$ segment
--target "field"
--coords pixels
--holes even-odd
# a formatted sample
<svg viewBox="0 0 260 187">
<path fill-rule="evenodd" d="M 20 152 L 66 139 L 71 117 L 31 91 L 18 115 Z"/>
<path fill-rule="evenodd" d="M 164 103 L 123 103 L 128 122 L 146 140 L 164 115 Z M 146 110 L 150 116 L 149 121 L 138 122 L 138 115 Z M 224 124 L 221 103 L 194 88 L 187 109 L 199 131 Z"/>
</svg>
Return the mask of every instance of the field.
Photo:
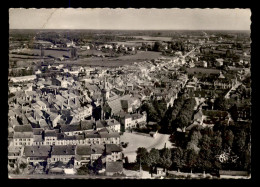
<svg viewBox="0 0 260 187">
<path fill-rule="evenodd" d="M 91 49 L 89 50 L 79 51 L 78 54 L 81 55 L 104 55 L 107 53 L 104 53 L 101 51 Z"/>
<path fill-rule="evenodd" d="M 141 135 L 132 133 L 129 133 L 125 132 L 121 137 L 121 142 L 129 142 L 128 146 L 123 150 L 124 155 L 128 157 L 129 162 L 134 162 L 136 158 L 136 152 L 137 148 L 142 147 L 144 147 L 149 150 L 152 148 L 161 149 L 165 146 L 165 142 L 166 143 L 166 147 L 171 148 L 173 147 L 172 143 L 169 141 L 169 137 L 170 135 L 161 134 L 157 134 L 156 138 Z"/>
<path fill-rule="evenodd" d="M 161 52 L 145 51 L 138 51 L 138 53 L 134 55 L 130 55 L 118 57 L 115 59 L 124 60 L 148 60 L 155 59 L 161 57 Z"/>
<path fill-rule="evenodd" d="M 134 63 L 134 62 L 138 62 L 148 60 L 155 59 L 161 56 L 161 53 L 159 52 L 147 51 L 138 51 L 138 53 L 134 55 L 129 55 L 118 57 L 110 57 L 112 58 L 104 57 L 106 58 L 98 57 L 92 57 L 81 59 L 80 59 L 73 61 L 69 61 L 71 60 L 66 61 L 56 62 L 57 63 L 65 64 L 69 64 L 85 66 L 85 65 L 89 66 L 93 66 L 112 67 L 117 67 L 125 65 L 130 65 Z"/>
<path fill-rule="evenodd" d="M 70 56 L 70 51 L 66 51 L 54 50 L 44 50 L 44 53 L 45 57 L 49 56 L 49 55 L 57 58 L 60 57 L 64 56 L 62 55 Z M 40 49 L 24 49 L 19 52 L 22 54 L 35 55 L 39 55 L 38 57 L 40 56 L 41 52 Z M 34 58 L 38 56 L 33 56 Z M 29 55 L 28 58 L 30 57 Z"/>
</svg>

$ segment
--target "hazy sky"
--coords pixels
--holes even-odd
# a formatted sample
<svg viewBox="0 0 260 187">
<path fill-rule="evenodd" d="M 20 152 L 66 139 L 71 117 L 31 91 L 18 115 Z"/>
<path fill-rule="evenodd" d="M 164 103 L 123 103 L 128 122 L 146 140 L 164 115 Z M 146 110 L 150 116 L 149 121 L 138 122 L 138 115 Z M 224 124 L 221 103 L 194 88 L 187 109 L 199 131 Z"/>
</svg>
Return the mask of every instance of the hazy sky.
<svg viewBox="0 0 260 187">
<path fill-rule="evenodd" d="M 101 9 L 74 9 L 70 8 L 66 9 L 22 9 L 16 8 L 9 10 L 9 23 L 10 29 L 116 29 L 141 29 L 139 30 L 146 29 L 156 30 L 163 29 L 178 29 L 183 30 L 187 29 L 194 30 L 198 29 L 205 30 L 250 30 L 251 19 L 250 21 L 251 12 L 250 9 L 107 9 L 109 8 Z"/>
</svg>

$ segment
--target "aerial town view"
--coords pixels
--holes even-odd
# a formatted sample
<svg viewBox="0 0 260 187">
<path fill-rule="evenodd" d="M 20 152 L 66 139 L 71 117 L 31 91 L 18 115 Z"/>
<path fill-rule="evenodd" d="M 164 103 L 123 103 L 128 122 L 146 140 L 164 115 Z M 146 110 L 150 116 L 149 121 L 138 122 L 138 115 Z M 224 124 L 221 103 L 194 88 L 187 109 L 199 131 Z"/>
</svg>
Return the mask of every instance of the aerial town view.
<svg viewBox="0 0 260 187">
<path fill-rule="evenodd" d="M 9 10 L 9 62 L 8 87 L 8 177 L 14 179 L 134 179 L 251 179 L 251 66 L 250 9 L 91 9 L 22 9 L 14 8 Z"/>
</svg>

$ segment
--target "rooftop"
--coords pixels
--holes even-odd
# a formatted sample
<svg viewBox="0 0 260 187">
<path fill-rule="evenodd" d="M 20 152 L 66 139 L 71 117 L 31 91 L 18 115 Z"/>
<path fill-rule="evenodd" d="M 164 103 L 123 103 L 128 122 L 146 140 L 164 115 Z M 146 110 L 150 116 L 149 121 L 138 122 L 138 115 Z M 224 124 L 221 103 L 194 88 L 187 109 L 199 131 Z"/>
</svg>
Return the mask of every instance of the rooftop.
<svg viewBox="0 0 260 187">
<path fill-rule="evenodd" d="M 24 151 L 25 156 L 28 157 L 33 157 L 42 156 L 46 157 L 48 156 L 51 149 L 51 147 L 47 145 L 43 145 L 39 146 L 25 146 Z"/>
<path fill-rule="evenodd" d="M 76 154 L 79 155 L 90 155 L 91 153 L 91 146 L 87 145 L 77 145 L 76 150 Z"/>
<path fill-rule="evenodd" d="M 56 137 L 57 136 L 55 130 L 45 130 L 45 137 Z"/>
<path fill-rule="evenodd" d="M 62 132 L 66 132 L 79 131 L 81 130 L 80 125 L 68 125 L 62 124 L 64 125 L 60 125 L 62 126 L 60 127 Z"/>
<path fill-rule="evenodd" d="M 14 127 L 14 131 L 17 132 L 32 132 L 33 130 L 31 126 L 32 125 L 17 125 Z"/>
<path fill-rule="evenodd" d="M 112 153 L 113 152 L 121 152 L 122 150 L 118 145 L 114 144 L 106 144 L 106 153 L 107 155 Z"/>
<path fill-rule="evenodd" d="M 55 145 L 54 147 L 53 145 L 52 154 L 53 155 L 75 155 L 75 147 L 77 146 L 73 145 Z"/>
</svg>

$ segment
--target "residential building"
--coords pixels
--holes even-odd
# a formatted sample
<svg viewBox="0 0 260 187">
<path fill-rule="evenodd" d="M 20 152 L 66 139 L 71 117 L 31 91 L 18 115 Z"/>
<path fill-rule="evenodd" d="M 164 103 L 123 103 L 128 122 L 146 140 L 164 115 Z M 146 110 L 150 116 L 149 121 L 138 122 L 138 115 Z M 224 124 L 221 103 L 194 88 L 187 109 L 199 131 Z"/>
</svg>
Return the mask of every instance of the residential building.
<svg viewBox="0 0 260 187">
<path fill-rule="evenodd" d="M 123 158 L 122 150 L 119 145 L 113 144 L 106 144 L 105 147 L 106 162 L 114 162 L 120 160 L 124 159 Z"/>
<path fill-rule="evenodd" d="M 65 163 L 67 163 L 72 160 L 71 159 L 75 157 L 75 152 L 76 146 L 74 145 L 56 145 L 52 147 L 51 157 L 49 159 L 50 162 L 53 163 L 59 161 Z"/>
</svg>

